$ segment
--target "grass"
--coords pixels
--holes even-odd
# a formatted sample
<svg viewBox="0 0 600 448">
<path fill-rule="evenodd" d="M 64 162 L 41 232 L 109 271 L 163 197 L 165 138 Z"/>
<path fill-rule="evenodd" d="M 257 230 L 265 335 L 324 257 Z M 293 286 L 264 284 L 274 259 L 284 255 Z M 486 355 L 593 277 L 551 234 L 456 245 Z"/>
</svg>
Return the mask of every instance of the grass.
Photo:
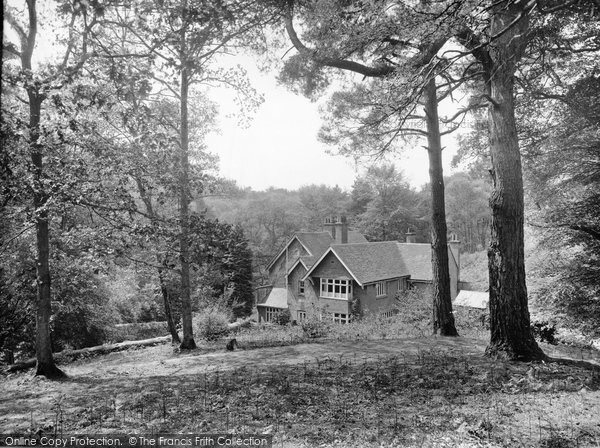
<svg viewBox="0 0 600 448">
<path fill-rule="evenodd" d="M 600 446 L 600 376 L 597 370 L 565 365 L 500 362 L 481 357 L 485 344 L 479 339 L 432 338 L 423 336 L 427 322 L 410 317 L 380 318 L 372 316 L 354 324 L 332 326 L 324 340 L 307 339 L 300 326 L 262 326 L 242 330 L 235 336 L 243 350 L 225 354 L 223 340 L 204 344 L 193 353 L 175 353 L 167 346 L 142 349 L 74 363 L 70 381 L 54 383 L 24 373 L 7 377 L 0 387 L 5 398 L 0 405 L 0 431 L 34 432 L 41 427 L 50 433 L 231 433 L 274 434 L 274 446 L 403 446 L 418 447 L 463 446 L 571 447 Z M 477 317 L 457 316 L 459 327 L 469 327 L 467 320 Z M 486 331 L 471 324 L 471 336 L 484 335 Z"/>
</svg>

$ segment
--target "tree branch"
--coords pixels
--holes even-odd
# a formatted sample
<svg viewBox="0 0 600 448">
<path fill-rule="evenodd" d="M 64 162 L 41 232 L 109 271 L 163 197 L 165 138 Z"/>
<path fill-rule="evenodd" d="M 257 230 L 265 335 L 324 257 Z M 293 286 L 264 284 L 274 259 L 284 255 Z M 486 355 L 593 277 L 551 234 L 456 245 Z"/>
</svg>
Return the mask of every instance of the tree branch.
<svg viewBox="0 0 600 448">
<path fill-rule="evenodd" d="M 581 225 L 569 225 L 568 227 L 573 230 L 578 231 L 580 231 L 586 233 L 596 240 L 600 240 L 600 232 L 597 231 L 587 226 Z"/>
<path fill-rule="evenodd" d="M 284 16 L 286 30 L 294 46 L 300 54 L 311 59 L 319 64 L 326 66 L 355 72 L 363 75 L 367 77 L 384 77 L 394 72 L 395 67 L 383 64 L 371 67 L 354 61 L 340 58 L 335 58 L 319 55 L 319 51 L 311 49 L 304 45 L 298 36 L 293 26 L 293 9 L 292 2 L 290 2 Z"/>
</svg>

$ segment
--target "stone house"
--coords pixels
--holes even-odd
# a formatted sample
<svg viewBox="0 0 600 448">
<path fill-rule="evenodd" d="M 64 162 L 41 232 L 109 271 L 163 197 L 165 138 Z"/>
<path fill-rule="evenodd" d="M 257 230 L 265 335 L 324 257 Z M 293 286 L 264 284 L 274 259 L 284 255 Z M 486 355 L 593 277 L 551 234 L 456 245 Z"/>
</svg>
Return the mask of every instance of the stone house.
<svg viewBox="0 0 600 448">
<path fill-rule="evenodd" d="M 314 313 L 322 317 L 328 316 L 336 322 L 348 323 L 354 307 L 355 312 L 389 315 L 393 312 L 396 293 L 409 288 L 424 288 L 432 283 L 431 244 L 414 243 L 414 235 L 409 233 L 405 243 L 394 241 L 370 242 L 360 233 L 349 229 L 345 217 L 337 218 L 326 218 L 323 232 L 301 232 L 292 237 L 268 267 L 271 286 L 257 303 L 259 321 L 271 321 L 277 312 L 288 308 L 292 320 L 301 321 Z M 459 263 L 458 242 L 453 240 L 449 245 L 449 258 L 452 300 L 458 293 Z"/>
</svg>

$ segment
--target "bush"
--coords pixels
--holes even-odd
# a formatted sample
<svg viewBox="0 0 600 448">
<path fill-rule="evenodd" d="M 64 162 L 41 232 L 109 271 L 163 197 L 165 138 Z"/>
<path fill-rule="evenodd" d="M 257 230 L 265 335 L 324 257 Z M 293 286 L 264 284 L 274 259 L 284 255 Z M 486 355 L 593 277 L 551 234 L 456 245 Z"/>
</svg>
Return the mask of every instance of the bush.
<svg viewBox="0 0 600 448">
<path fill-rule="evenodd" d="M 60 351 L 67 348 L 77 349 L 100 345 L 107 341 L 107 331 L 115 320 L 115 311 L 110 305 L 107 291 L 103 288 L 99 279 L 88 271 L 85 265 L 72 263 L 70 260 L 63 263 L 55 263 L 55 272 L 52 284 L 52 293 L 54 299 L 52 303 L 53 313 L 50 320 L 52 335 L 53 351 Z"/>
<path fill-rule="evenodd" d="M 327 335 L 331 330 L 329 321 L 322 320 L 315 317 L 316 318 L 311 318 L 302 322 L 302 329 L 305 335 L 310 338 L 314 338 L 323 337 Z"/>
<path fill-rule="evenodd" d="M 288 325 L 291 321 L 291 314 L 289 310 L 290 309 L 284 309 L 279 311 L 274 315 L 273 322 L 279 325 Z"/>
<path fill-rule="evenodd" d="M 430 288 L 425 289 L 417 288 L 398 292 L 396 296 L 396 301 L 395 305 L 399 312 L 397 319 L 409 328 L 413 328 L 418 333 L 429 333 L 432 328 L 432 303 L 431 299 Z"/>
<path fill-rule="evenodd" d="M 229 330 L 228 324 L 229 320 L 229 316 L 226 312 L 218 310 L 208 310 L 198 315 L 196 319 L 196 333 L 208 341 L 214 341 L 228 334 Z"/>
</svg>

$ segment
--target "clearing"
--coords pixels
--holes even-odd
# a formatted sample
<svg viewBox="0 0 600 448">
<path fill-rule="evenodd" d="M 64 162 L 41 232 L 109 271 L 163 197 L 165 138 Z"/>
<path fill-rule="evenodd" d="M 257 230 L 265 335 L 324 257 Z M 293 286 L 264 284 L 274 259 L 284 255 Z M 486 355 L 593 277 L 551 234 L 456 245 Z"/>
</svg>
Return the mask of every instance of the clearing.
<svg viewBox="0 0 600 448">
<path fill-rule="evenodd" d="M 600 446 L 600 370 L 574 365 L 515 363 L 490 360 L 483 357 L 485 341 L 466 338 L 420 337 L 384 340 L 332 341 L 235 351 L 178 353 L 168 344 L 125 351 L 74 361 L 62 367 L 70 377 L 66 381 L 52 382 L 25 372 L 4 377 L 0 386 L 0 433 L 45 431 L 83 434 L 100 433 L 269 433 L 274 435 L 274 446 L 528 446 L 545 447 Z M 578 353 L 544 344 L 544 350 L 551 356 L 579 358 Z M 585 356 L 598 363 L 597 353 Z"/>
</svg>

